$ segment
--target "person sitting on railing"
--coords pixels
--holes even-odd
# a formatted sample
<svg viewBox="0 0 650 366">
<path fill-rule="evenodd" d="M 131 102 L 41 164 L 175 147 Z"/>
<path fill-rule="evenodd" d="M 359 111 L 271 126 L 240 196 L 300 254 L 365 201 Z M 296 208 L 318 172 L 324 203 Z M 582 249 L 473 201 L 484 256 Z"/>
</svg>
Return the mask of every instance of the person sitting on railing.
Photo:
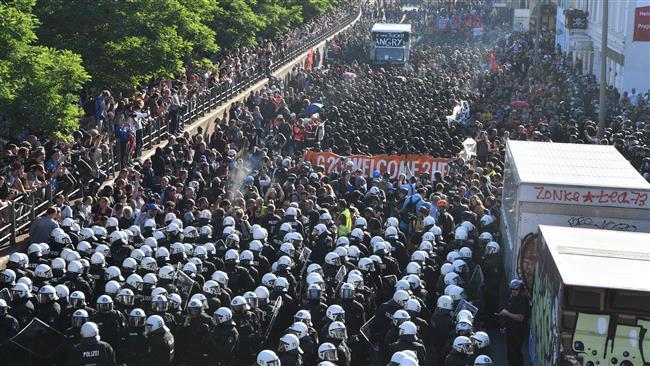
<svg viewBox="0 0 650 366">
<path fill-rule="evenodd" d="M 27 173 L 26 178 L 26 188 L 31 191 L 38 191 L 43 189 L 49 185 L 49 181 L 47 179 L 45 175 L 45 167 L 41 164 L 33 164 Z"/>
<path fill-rule="evenodd" d="M 25 177 L 24 167 L 22 163 L 16 161 L 11 167 L 6 179 L 7 184 L 9 188 L 13 190 L 18 194 L 26 193 L 27 191 L 23 183 L 23 180 Z"/>
</svg>

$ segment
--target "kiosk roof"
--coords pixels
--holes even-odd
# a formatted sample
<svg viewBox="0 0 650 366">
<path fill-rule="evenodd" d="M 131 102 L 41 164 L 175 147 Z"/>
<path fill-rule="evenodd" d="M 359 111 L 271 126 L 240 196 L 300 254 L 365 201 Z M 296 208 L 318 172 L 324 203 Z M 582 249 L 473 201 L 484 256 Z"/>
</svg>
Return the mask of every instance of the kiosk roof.
<svg viewBox="0 0 650 366">
<path fill-rule="evenodd" d="M 547 245 L 565 285 L 650 292 L 650 280 L 650 234 L 596 229 L 559 227 L 555 226 L 540 225 L 539 229 Z"/>
</svg>

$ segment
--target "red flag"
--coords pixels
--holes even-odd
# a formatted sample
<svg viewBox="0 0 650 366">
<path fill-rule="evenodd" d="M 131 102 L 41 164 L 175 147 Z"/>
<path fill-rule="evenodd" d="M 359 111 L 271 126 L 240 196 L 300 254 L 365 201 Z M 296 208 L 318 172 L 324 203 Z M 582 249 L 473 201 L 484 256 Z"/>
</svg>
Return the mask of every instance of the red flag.
<svg viewBox="0 0 650 366">
<path fill-rule="evenodd" d="M 490 65 L 492 69 L 493 72 L 497 72 L 499 67 L 498 63 L 496 62 L 496 58 L 494 54 L 494 51 L 490 51 Z"/>
</svg>

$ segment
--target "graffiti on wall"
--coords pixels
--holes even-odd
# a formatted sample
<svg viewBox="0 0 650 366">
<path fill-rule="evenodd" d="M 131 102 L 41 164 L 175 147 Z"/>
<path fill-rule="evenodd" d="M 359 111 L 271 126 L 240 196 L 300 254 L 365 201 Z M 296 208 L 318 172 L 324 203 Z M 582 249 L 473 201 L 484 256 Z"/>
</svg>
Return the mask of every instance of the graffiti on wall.
<svg viewBox="0 0 650 366">
<path fill-rule="evenodd" d="M 587 228 L 598 229 L 620 231 L 636 232 L 638 228 L 634 225 L 623 222 L 617 222 L 610 219 L 594 218 L 582 216 L 573 216 L 568 221 L 568 226 L 573 227 Z"/>
<path fill-rule="evenodd" d="M 517 271 L 519 278 L 523 280 L 527 287 L 529 289 L 533 287 L 533 283 L 535 276 L 535 271 L 537 259 L 537 250 L 539 241 L 539 237 L 538 233 L 530 233 L 524 237 L 521 244 L 518 263 L 518 267 Z"/>
<path fill-rule="evenodd" d="M 534 276 L 535 272 L 535 265 L 537 258 L 537 249 L 539 240 L 537 230 L 537 225 L 542 224 L 575 227 L 620 231 L 636 232 L 641 231 L 647 232 L 650 228 L 638 221 L 619 220 L 582 216 L 544 215 L 542 220 L 539 215 L 534 217 L 527 217 L 526 221 L 530 227 L 523 230 L 534 230 L 534 232 L 530 232 L 521 239 L 521 243 L 518 255 L 516 273 L 525 283 L 529 289 L 533 287 Z"/>
<path fill-rule="evenodd" d="M 586 366 L 607 365 L 632 366 L 641 366 L 650 363 L 650 320 L 637 319 L 635 325 L 621 324 L 616 321 L 616 317 L 605 314 L 593 314 L 579 312 L 572 338 L 572 349 L 583 360 L 581 364 Z"/>
<path fill-rule="evenodd" d="M 535 283 L 531 293 L 532 301 L 535 305 L 532 309 L 531 327 L 530 331 L 529 346 L 531 361 L 531 365 L 555 365 L 559 355 L 559 328 L 558 324 L 559 288 L 557 281 L 550 277 L 550 272 L 542 270 L 543 264 L 541 260 L 536 264 L 535 275 Z"/>
</svg>

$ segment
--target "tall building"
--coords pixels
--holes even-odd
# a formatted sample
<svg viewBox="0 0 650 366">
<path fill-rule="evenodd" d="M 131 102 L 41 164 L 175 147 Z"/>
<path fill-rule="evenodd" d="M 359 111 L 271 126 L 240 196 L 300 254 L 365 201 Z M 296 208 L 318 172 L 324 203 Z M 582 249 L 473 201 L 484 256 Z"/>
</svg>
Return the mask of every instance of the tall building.
<svg viewBox="0 0 650 366">
<path fill-rule="evenodd" d="M 634 88 L 638 92 L 644 92 L 650 89 L 650 0 L 609 0 L 607 63 L 606 75 L 608 84 L 613 85 L 621 92 L 630 91 Z M 581 62 L 583 72 L 594 74 L 598 80 L 600 75 L 601 41 L 603 10 L 603 0 L 560 0 L 557 7 L 556 28 L 556 43 L 560 45 L 562 50 L 571 54 L 574 62 Z"/>
</svg>

